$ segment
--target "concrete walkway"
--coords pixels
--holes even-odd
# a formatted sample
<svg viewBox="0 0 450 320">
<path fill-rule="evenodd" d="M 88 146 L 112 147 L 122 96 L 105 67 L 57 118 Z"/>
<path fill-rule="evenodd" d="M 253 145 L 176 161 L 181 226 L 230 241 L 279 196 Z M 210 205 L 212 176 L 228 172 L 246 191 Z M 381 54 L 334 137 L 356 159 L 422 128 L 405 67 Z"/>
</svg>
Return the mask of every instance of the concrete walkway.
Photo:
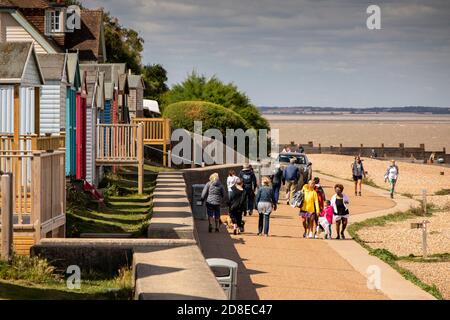
<svg viewBox="0 0 450 320">
<path fill-rule="evenodd" d="M 223 226 L 219 234 L 207 232 L 207 221 L 195 221 L 198 232 L 202 250 L 206 258 L 227 258 L 239 262 L 238 287 L 237 299 L 391 299 L 399 297 L 376 290 L 369 289 L 362 265 L 356 266 L 354 260 L 362 260 L 362 257 L 370 257 L 367 252 L 352 240 L 332 240 L 302 239 L 303 230 L 298 215 L 298 210 L 282 204 L 271 218 L 270 237 L 257 237 L 257 214 L 246 218 L 246 233 L 236 236 L 229 234 Z M 344 184 L 346 193 L 351 197 L 351 221 L 358 219 L 364 219 L 373 212 L 381 213 L 395 209 L 396 203 L 385 196 L 369 188 L 363 189 L 363 197 L 354 197 L 352 183 L 345 181 L 338 181 Z M 322 183 L 329 198 L 332 194 L 334 185 L 337 181 L 331 178 L 322 178 Z M 346 244 L 352 244 L 358 247 L 362 251 L 355 251 L 355 246 L 348 249 L 353 255 L 344 256 Z M 394 288 L 398 281 L 405 283 L 407 280 L 394 278 Z M 334 247 L 335 243 L 343 246 Z"/>
</svg>

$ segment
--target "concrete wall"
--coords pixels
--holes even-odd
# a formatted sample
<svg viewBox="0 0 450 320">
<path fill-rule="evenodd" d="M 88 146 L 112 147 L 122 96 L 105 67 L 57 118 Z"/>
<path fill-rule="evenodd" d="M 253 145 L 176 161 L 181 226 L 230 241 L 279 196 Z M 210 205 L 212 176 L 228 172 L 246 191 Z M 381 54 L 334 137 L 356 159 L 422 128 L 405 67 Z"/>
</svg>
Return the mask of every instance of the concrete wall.
<svg viewBox="0 0 450 320">
<path fill-rule="evenodd" d="M 149 239 L 53 239 L 42 239 L 38 244 L 33 246 L 30 251 L 32 256 L 39 256 L 46 259 L 59 270 L 66 270 L 69 265 L 76 265 L 80 267 L 82 271 L 94 270 L 98 272 L 102 272 L 113 275 L 123 266 L 131 266 L 133 262 L 133 255 L 134 251 L 142 248 L 153 247 L 174 247 L 194 244 L 194 241 L 179 240 L 175 241 L 171 240 Z"/>
</svg>

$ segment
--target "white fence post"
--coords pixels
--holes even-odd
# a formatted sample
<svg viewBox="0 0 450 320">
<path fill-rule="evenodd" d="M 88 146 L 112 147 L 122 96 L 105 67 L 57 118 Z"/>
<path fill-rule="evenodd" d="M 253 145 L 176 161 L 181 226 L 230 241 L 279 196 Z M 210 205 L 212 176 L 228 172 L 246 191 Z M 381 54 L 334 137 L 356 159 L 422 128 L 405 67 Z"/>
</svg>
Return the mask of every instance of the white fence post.
<svg viewBox="0 0 450 320">
<path fill-rule="evenodd" d="M 12 174 L 3 174 L 1 177 L 1 195 L 2 203 L 1 214 L 2 228 L 1 251 L 1 256 L 3 260 L 8 261 L 12 260 L 13 248 L 13 183 Z"/>
</svg>

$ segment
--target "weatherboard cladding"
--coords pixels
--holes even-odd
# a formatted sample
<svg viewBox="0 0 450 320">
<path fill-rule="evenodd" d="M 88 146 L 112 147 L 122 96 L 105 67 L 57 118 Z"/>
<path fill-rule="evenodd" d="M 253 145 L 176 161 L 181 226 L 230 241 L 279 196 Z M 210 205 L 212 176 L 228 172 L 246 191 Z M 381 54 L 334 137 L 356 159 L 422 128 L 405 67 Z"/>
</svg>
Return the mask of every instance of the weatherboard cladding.
<svg viewBox="0 0 450 320">
<path fill-rule="evenodd" d="M 41 133 L 58 133 L 60 130 L 59 120 L 60 118 L 60 83 L 54 84 L 48 84 L 43 86 L 41 90 L 40 113 L 40 129 Z M 56 83 L 53 80 L 52 83 Z"/>
<path fill-rule="evenodd" d="M 0 85 L 0 133 L 13 133 L 14 121 L 14 87 L 9 85 Z"/>
<path fill-rule="evenodd" d="M 3 29 L 6 34 L 6 42 L 22 42 L 26 41 L 33 42 L 35 46 L 36 53 L 47 53 L 45 49 L 37 42 L 35 40 L 25 28 L 8 13 L 0 13 L 0 18 L 2 21 L 2 26 L 4 23 Z"/>
<path fill-rule="evenodd" d="M 95 159 L 95 138 L 96 134 L 95 130 L 96 120 L 96 108 L 87 108 L 86 113 L 86 179 L 90 184 L 96 185 L 96 180 Z"/>
</svg>

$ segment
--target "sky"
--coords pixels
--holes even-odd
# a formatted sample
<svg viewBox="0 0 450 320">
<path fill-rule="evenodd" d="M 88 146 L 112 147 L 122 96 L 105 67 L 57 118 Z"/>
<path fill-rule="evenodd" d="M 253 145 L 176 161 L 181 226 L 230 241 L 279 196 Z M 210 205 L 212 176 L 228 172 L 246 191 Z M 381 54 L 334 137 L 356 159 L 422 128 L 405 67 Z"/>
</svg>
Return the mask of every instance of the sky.
<svg viewBox="0 0 450 320">
<path fill-rule="evenodd" d="M 234 83 L 247 94 L 255 105 L 264 106 L 382 107 L 398 107 L 412 105 L 450 107 L 450 0 L 431 0 L 421 1 L 407 0 L 373 1 L 357 0 L 128 0 L 83 0 L 83 4 L 90 8 L 104 7 L 124 25 L 138 31 L 145 40 L 143 63 L 160 63 L 168 70 L 169 85 L 181 82 L 193 71 Z M 381 30 L 368 30 L 366 22 L 370 15 L 366 11 L 370 4 L 378 5 L 381 10 Z"/>
</svg>

